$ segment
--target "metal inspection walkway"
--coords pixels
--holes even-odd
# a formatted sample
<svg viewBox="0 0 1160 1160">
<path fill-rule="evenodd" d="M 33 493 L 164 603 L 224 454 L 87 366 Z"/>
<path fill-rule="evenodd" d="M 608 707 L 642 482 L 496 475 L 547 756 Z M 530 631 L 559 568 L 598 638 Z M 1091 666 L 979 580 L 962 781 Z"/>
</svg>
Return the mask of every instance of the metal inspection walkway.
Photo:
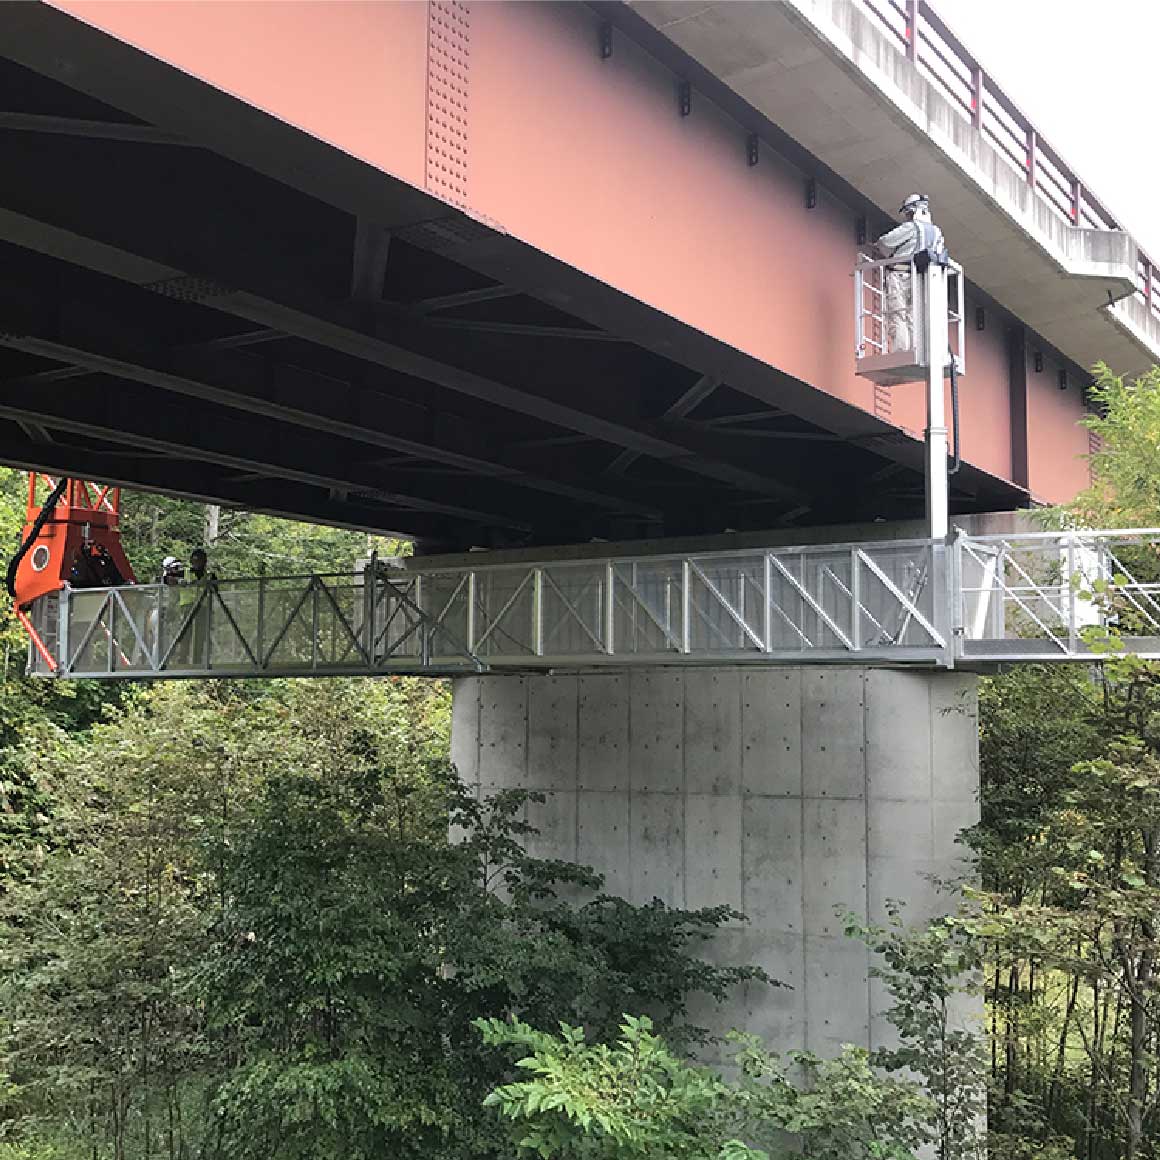
<svg viewBox="0 0 1160 1160">
<path fill-rule="evenodd" d="M 1113 624 L 1130 652 L 1160 659 L 1160 529 L 956 537 L 946 544 L 925 540 L 883 541 L 685 554 L 446 568 L 417 559 L 372 563 L 360 574 L 221 580 L 197 588 L 148 585 L 64 590 L 41 598 L 30 609 L 39 640 L 30 652 L 30 670 L 38 675 L 97 679 L 385 674 L 452 674 L 504 669 L 580 668 L 595 665 L 710 663 L 834 663 L 982 668 L 996 663 L 1083 660 L 1099 655 L 1098 639 Z"/>
</svg>

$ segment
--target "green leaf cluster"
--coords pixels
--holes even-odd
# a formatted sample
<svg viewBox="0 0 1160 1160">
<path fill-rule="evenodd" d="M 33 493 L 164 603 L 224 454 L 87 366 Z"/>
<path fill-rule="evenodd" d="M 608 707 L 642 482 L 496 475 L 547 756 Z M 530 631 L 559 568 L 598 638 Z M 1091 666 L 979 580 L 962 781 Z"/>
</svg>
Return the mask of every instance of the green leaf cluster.
<svg viewBox="0 0 1160 1160">
<path fill-rule="evenodd" d="M 876 1072 L 866 1051 L 848 1046 L 836 1059 L 822 1060 L 804 1051 L 782 1057 L 765 1051 L 753 1037 L 737 1036 L 736 1078 L 727 1079 L 674 1055 L 646 1017 L 624 1016 L 617 1041 L 609 1044 L 589 1043 L 581 1029 L 563 1023 L 556 1035 L 538 1031 L 520 1021 L 480 1020 L 477 1025 L 485 1043 L 497 1048 L 517 1048 L 524 1053 L 516 1065 L 527 1077 L 496 1087 L 484 1101 L 512 1126 L 513 1143 L 520 1153 L 552 1160 L 663 1160 L 766 1160 L 803 1154 L 821 1160 L 912 1160 L 929 1137 L 930 1101 L 912 1082 Z"/>
</svg>

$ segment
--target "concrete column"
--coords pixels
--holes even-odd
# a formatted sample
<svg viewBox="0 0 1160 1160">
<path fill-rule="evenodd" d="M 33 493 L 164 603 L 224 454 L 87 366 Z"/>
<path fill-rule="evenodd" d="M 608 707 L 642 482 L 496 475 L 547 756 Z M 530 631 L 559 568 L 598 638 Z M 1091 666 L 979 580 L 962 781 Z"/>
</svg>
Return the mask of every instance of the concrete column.
<svg viewBox="0 0 1160 1160">
<path fill-rule="evenodd" d="M 606 875 L 608 891 L 642 904 L 655 897 L 684 908 L 729 904 L 751 920 L 724 930 L 713 953 L 730 960 L 757 963 L 793 989 L 751 986 L 710 1023 L 754 1031 L 779 1050 L 806 1048 L 828 1056 L 847 1042 L 875 1048 L 891 1036 L 864 948 L 844 936 L 836 905 L 878 921 L 889 898 L 907 902 L 906 913 L 917 921 L 949 907 L 925 876 L 952 877 L 962 869 L 963 851 L 954 836 L 979 818 L 976 678 L 965 674 L 815 666 L 768 668 L 724 666 L 467 678 L 456 681 L 451 754 L 463 778 L 486 793 L 513 785 L 545 792 L 546 802 L 532 807 L 536 853 L 589 863 Z"/>
</svg>

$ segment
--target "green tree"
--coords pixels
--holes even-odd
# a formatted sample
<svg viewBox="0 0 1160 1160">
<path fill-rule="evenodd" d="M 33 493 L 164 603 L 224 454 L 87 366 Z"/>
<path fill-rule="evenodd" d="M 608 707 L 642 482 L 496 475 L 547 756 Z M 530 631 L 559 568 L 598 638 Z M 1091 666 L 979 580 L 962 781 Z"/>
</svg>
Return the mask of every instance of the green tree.
<svg viewBox="0 0 1160 1160">
<path fill-rule="evenodd" d="M 1099 757 L 1076 764 L 1071 786 L 1059 794 L 1042 814 L 1041 841 L 1050 854 L 1049 882 L 1017 904 L 1009 898 L 995 913 L 992 935 L 997 955 L 1069 980 L 1062 1020 L 1055 1023 L 1057 1041 L 1047 1110 L 1056 1107 L 1070 1045 L 1081 1052 L 1088 1062 L 1084 1116 L 1089 1134 L 1109 1140 L 1129 1158 L 1145 1154 L 1146 1139 L 1157 1110 L 1157 1036 L 1160 1029 L 1160 989 L 1157 978 L 1160 949 L 1156 919 L 1160 909 L 1160 701 L 1160 680 L 1154 666 L 1126 657 L 1107 665 L 1105 723 L 1120 726 Z"/>
<path fill-rule="evenodd" d="M 234 508 L 213 509 L 210 505 L 147 493 L 125 492 L 122 499 L 122 535 L 124 548 L 141 584 L 156 582 L 161 560 L 169 554 L 186 561 L 195 547 L 207 548 L 212 569 L 221 579 L 260 575 L 280 576 L 318 573 L 350 573 L 357 560 L 374 552 L 384 556 L 407 553 L 409 546 L 394 538 L 294 521 Z"/>
<path fill-rule="evenodd" d="M 10 1079 L 5 1118 L 23 1131 L 106 1145 L 117 1160 L 132 1154 L 175 1154 L 194 1106 L 193 1084 L 208 1050 L 196 1008 L 185 993 L 183 978 L 190 962 L 206 945 L 211 886 L 189 854 L 218 814 L 218 793 L 205 773 L 222 771 L 222 715 L 207 700 L 183 690 L 179 696 L 164 694 L 85 736 L 61 734 L 40 756 L 38 767 L 56 786 L 54 849 L 3 899 L 4 937 L 0 947 L 0 1000 L 3 1066 Z"/>
<path fill-rule="evenodd" d="M 978 989 L 977 980 L 982 967 L 982 946 L 972 915 L 943 917 L 917 928 L 906 928 L 898 905 L 888 904 L 889 922 L 885 925 L 865 925 L 851 915 L 846 918 L 846 934 L 862 939 L 877 956 L 872 973 L 883 982 L 892 1002 L 885 1015 L 898 1031 L 899 1045 L 875 1051 L 873 1062 L 891 1071 L 903 1071 L 919 1076 L 933 1103 L 934 1142 L 939 1160 L 967 1160 L 985 1155 L 983 1124 L 986 1112 L 984 1043 L 980 1028 L 972 1026 L 968 1000 Z"/>
<path fill-rule="evenodd" d="M 1098 758 L 1106 744 L 1103 686 L 1088 668 L 1076 666 L 1021 666 L 980 682 L 981 822 L 966 837 L 979 859 L 983 916 L 997 920 L 982 931 L 988 944 L 985 971 L 990 1047 L 990 1150 L 999 1156 L 1005 1148 L 1017 1157 L 1023 1148 L 1046 1149 L 1065 1132 L 1083 1139 L 1095 1123 L 1084 1126 L 1084 1081 L 1078 1075 L 1076 1034 L 1085 1009 L 1080 976 L 1066 970 L 1050 970 L 1040 954 L 1026 952 L 1051 934 L 1044 924 L 1028 924 L 1030 914 L 1060 896 L 1060 848 L 1050 839 L 1052 820 L 1064 799 L 1082 779 L 1081 763 Z M 1016 924 L 1006 921 L 1014 912 L 1024 915 Z M 1008 932 L 1019 931 L 1019 940 L 1008 940 Z"/>
<path fill-rule="evenodd" d="M 243 825 L 260 787 L 288 762 L 307 769 L 316 754 L 387 754 L 401 780 L 419 781 L 423 767 L 446 749 L 447 690 L 435 683 L 412 681 L 158 684 L 109 721 L 85 733 L 54 733 L 32 762 L 35 775 L 54 787 L 53 844 L 34 859 L 3 901 L 4 936 L 0 946 L 0 1007 L 3 1030 L 0 1064 L 11 1080 L 3 1106 L 8 1123 L 108 1145 L 116 1155 L 176 1155 L 205 1133 L 225 1048 L 208 1031 L 203 1003 L 194 985 L 198 968 L 215 946 L 223 903 L 222 838 L 234 824 Z M 415 721 L 410 730 L 400 727 L 403 714 Z"/>
<path fill-rule="evenodd" d="M 37 769 L 57 785 L 57 841 L 6 898 L 0 957 L 0 1062 L 6 1074 L 4 1117 L 27 1138 L 106 1149 L 114 1158 L 407 1156 L 484 1157 L 502 1153 L 502 1136 L 482 1106 L 483 1095 L 503 1076 L 504 1062 L 482 1046 L 469 1024 L 479 1015 L 521 1014 L 550 1024 L 560 1019 L 614 1029 L 620 998 L 654 1011 L 677 1043 L 697 1039 L 684 1008 L 690 991 L 720 996 L 759 972 L 714 968 L 696 954 L 729 910 L 682 913 L 658 906 L 638 908 L 598 895 L 599 879 L 588 870 L 527 856 L 526 794 L 479 802 L 459 786 L 447 764 L 447 689 L 431 681 L 381 681 L 159 683 L 86 734 L 60 734 L 37 755 Z"/>
<path fill-rule="evenodd" d="M 519 1152 L 554 1160 L 755 1160 L 804 1154 L 818 1160 L 911 1160 L 927 1137 L 931 1103 L 912 1082 L 877 1074 L 865 1051 L 848 1046 L 837 1059 L 824 1061 L 806 1052 L 793 1052 L 783 1058 L 763 1050 L 753 1038 L 739 1037 L 738 1077 L 730 1081 L 675 1056 L 645 1017 L 624 1017 L 616 1042 L 589 1044 L 582 1030 L 564 1023 L 557 1034 L 542 1033 L 519 1021 L 481 1020 L 476 1024 L 486 1044 L 498 1049 L 520 1049 L 516 1065 L 527 1078 L 497 1086 L 484 1101 L 512 1126 L 512 1139 Z"/>
<path fill-rule="evenodd" d="M 688 990 L 719 995 L 759 972 L 717 968 L 696 960 L 682 948 L 734 915 L 724 909 L 682 915 L 658 906 L 640 909 L 600 896 L 579 905 L 560 896 L 599 887 L 590 870 L 528 857 L 521 842 L 530 832 L 522 818 L 529 795 L 509 791 L 481 804 L 450 779 L 440 809 L 430 816 L 422 796 L 370 765 L 357 772 L 334 771 L 325 778 L 289 774 L 269 781 L 258 808 L 232 837 L 226 868 L 230 899 L 204 981 L 210 1017 L 244 1062 L 233 1070 L 218 1096 L 223 1148 L 230 1157 L 303 1156 L 479 1157 L 501 1153 L 501 1144 L 479 1111 L 484 1094 L 502 1075 L 502 1062 L 483 1049 L 470 1027 L 475 1017 L 519 1012 L 539 1021 L 578 1019 L 598 1030 L 609 1023 L 609 992 L 659 1008 L 678 1040 L 697 1035 L 683 1014 Z M 463 834 L 457 845 L 433 839 L 434 819 Z"/>
<path fill-rule="evenodd" d="M 1107 585 L 1097 584 L 1085 594 L 1111 615 L 1103 645 L 1108 661 L 1088 669 L 1028 668 L 987 680 L 981 697 L 983 819 L 973 838 L 987 891 L 981 928 L 989 939 L 987 985 L 991 1010 L 993 1091 L 991 1117 L 996 1155 L 1048 1154 L 1064 1138 L 1085 1158 L 1146 1155 L 1157 1146 L 1157 1024 L 1154 862 L 1156 764 L 1160 755 L 1156 666 L 1120 654 L 1118 634 L 1139 632 L 1139 612 Z M 1092 484 L 1073 504 L 1048 515 L 1054 523 L 1098 528 L 1160 524 L 1160 369 L 1127 381 L 1100 365 L 1092 389 L 1095 412 L 1084 421 L 1096 437 L 1091 463 Z M 1160 559 L 1149 544 L 1124 545 L 1120 559 L 1142 582 L 1160 579 Z"/>
<path fill-rule="evenodd" d="M 129 686 L 47 681 L 24 676 L 29 639 L 13 615 L 7 591 L 0 593 L 0 824 L 0 894 L 42 856 L 56 839 L 54 822 L 55 782 L 35 760 L 36 752 L 64 734 L 84 731 L 103 718 L 106 711 L 134 695 Z M 0 543 L 17 550 L 25 515 L 27 478 L 24 472 L 0 467 Z"/>
<path fill-rule="evenodd" d="M 1092 485 L 1063 510 L 1069 519 L 1091 528 L 1126 528 L 1155 526 L 1160 516 L 1160 366 L 1133 380 L 1115 375 L 1105 363 L 1097 365 L 1089 394 L 1092 409 L 1082 422 L 1096 436 L 1097 448 L 1091 456 Z"/>
<path fill-rule="evenodd" d="M 1043 825 L 1063 793 L 1069 792 L 1077 780 L 1076 764 L 1099 756 L 1107 734 L 1099 722 L 1103 707 L 1103 687 L 1085 667 L 1062 665 L 1027 665 L 1015 667 L 1000 676 L 982 679 L 979 685 L 981 813 L 980 825 L 967 835 L 967 841 L 979 857 L 986 887 L 1019 901 L 1042 890 L 1053 866 L 1053 852 L 1043 841 Z"/>
</svg>

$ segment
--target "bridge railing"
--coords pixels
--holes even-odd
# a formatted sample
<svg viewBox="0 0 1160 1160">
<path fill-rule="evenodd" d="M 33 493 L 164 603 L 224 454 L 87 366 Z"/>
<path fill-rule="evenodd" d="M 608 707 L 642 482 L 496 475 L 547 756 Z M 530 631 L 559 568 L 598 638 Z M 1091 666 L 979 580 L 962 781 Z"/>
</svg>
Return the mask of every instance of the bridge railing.
<svg viewBox="0 0 1160 1160">
<path fill-rule="evenodd" d="M 66 589 L 35 602 L 31 620 L 42 647 L 30 651 L 30 668 L 38 674 L 93 678 L 309 675 L 393 672 L 452 672 L 504 668 L 727 661 L 908 663 L 947 664 L 951 661 L 946 547 L 922 540 L 695 554 L 406 571 L 378 567 L 357 575 L 240 579 L 192 587 L 146 585 L 101 589 Z"/>
<path fill-rule="evenodd" d="M 945 589 L 945 549 L 924 540 L 840 544 L 672 556 L 649 556 L 421 572 L 416 578 L 418 599 L 430 616 L 467 642 L 472 653 L 490 666 L 745 660 L 776 662 L 879 660 L 940 662 L 950 646 Z"/>
<path fill-rule="evenodd" d="M 885 32 L 966 120 L 983 136 L 1058 216 L 1073 226 L 1101 230 L 1123 229 L 1116 218 L 1087 187 L 1079 175 L 1038 131 L 1032 122 L 998 86 L 926 0 L 856 0 L 863 11 Z M 1140 249 L 1137 296 L 1146 303 L 1151 313 L 1160 319 L 1160 268 Z"/>
<path fill-rule="evenodd" d="M 191 588 L 148 585 L 64 590 L 35 601 L 30 614 L 39 644 L 30 651 L 30 669 L 42 675 L 99 678 L 292 676 L 397 673 L 459 673 L 506 669 L 580 668 L 595 665 L 719 663 L 839 663 L 985 667 L 1003 662 L 1088 661 L 1121 650 L 1160 659 L 1160 528 L 1122 531 L 1063 531 L 1004 536 L 958 536 L 949 542 L 921 540 L 820 544 L 776 548 L 441 568 L 409 560 L 406 569 L 373 564 L 360 574 L 228 580 Z"/>
<path fill-rule="evenodd" d="M 327 675 L 403 672 L 477 671 L 482 667 L 465 646 L 423 612 L 391 570 L 373 568 L 362 574 L 263 577 L 212 581 L 200 586 L 136 585 L 109 588 L 65 589 L 42 598 L 32 605 L 31 623 L 41 644 L 30 651 L 30 669 L 34 674 L 100 678 Z"/>
<path fill-rule="evenodd" d="M 1063 531 L 1004 536 L 961 536 L 954 544 L 952 595 L 957 638 L 956 655 L 960 663 L 995 663 L 1005 661 L 1091 660 L 1127 651 L 1146 658 L 1160 658 L 1160 528 L 1107 531 Z"/>
<path fill-rule="evenodd" d="M 29 653 L 34 673 L 78 677 L 310 675 L 405 672 L 427 673 L 502 668 L 706 661 L 845 661 L 949 663 L 947 549 L 926 541 L 804 546 L 800 548 L 407 571 L 378 568 L 352 575 L 223 580 L 199 588 L 150 585 L 63 590 L 36 602 L 30 619 L 42 645 Z"/>
</svg>

